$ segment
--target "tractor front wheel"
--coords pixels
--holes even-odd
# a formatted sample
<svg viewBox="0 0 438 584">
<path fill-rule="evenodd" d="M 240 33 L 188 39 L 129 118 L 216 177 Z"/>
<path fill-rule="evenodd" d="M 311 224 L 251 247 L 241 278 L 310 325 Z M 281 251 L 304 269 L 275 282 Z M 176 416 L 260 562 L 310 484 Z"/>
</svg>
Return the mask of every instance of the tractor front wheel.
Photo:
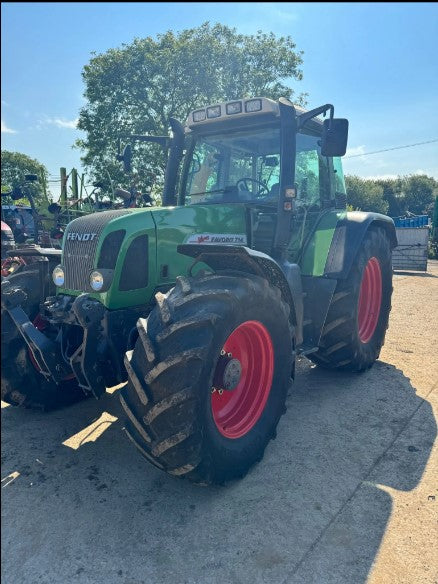
<svg viewBox="0 0 438 584">
<path fill-rule="evenodd" d="M 157 305 L 146 320 L 140 319 L 137 325 L 139 336 L 133 350 L 127 353 L 125 361 L 128 374 L 128 383 L 121 393 L 121 403 L 126 413 L 125 430 L 145 458 L 164 471 L 202 484 L 219 483 L 244 476 L 252 465 L 262 458 L 267 444 L 275 435 L 277 425 L 283 413 L 294 360 L 294 332 L 289 322 L 289 307 L 281 298 L 280 291 L 261 278 L 242 274 L 214 275 L 191 278 L 180 277 L 172 290 L 165 295 L 157 294 Z"/>
<path fill-rule="evenodd" d="M 310 359 L 323 368 L 362 371 L 371 367 L 379 355 L 384 342 L 391 307 L 392 281 L 391 249 L 389 240 L 384 230 L 380 228 L 371 228 L 366 235 L 349 274 L 345 280 L 339 280 L 331 302 L 322 333 L 318 352 L 309 355 Z"/>
</svg>

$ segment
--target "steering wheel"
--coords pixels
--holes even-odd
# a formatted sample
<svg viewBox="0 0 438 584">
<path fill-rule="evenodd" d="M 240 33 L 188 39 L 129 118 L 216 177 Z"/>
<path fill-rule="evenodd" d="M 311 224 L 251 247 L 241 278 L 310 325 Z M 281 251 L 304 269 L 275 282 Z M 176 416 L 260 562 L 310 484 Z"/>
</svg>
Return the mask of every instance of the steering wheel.
<svg viewBox="0 0 438 584">
<path fill-rule="evenodd" d="M 269 188 L 263 183 L 257 179 L 252 178 L 248 177 L 245 177 L 240 179 L 236 182 L 236 186 L 239 191 L 245 190 L 249 192 L 258 197 L 265 196 L 269 194 Z M 248 183 L 250 182 L 255 184 L 259 187 L 257 192 L 255 193 L 250 189 Z"/>
</svg>

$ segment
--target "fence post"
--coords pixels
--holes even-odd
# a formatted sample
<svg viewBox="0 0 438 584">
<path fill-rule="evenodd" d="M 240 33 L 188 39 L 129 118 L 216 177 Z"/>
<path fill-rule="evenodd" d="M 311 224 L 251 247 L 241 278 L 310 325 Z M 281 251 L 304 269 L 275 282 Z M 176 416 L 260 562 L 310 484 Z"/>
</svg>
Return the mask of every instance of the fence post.
<svg viewBox="0 0 438 584">
<path fill-rule="evenodd" d="M 77 171 L 74 167 L 71 172 L 72 184 L 72 195 L 73 199 L 75 202 L 72 206 L 73 209 L 79 209 L 78 198 L 78 176 Z"/>
<path fill-rule="evenodd" d="M 82 201 L 83 190 L 84 186 L 84 179 L 85 175 L 83 172 L 80 179 L 80 190 L 79 199 Z"/>
<path fill-rule="evenodd" d="M 61 186 L 61 190 L 60 199 L 61 207 L 67 205 L 67 177 L 66 168 L 61 166 L 60 170 Z"/>
</svg>

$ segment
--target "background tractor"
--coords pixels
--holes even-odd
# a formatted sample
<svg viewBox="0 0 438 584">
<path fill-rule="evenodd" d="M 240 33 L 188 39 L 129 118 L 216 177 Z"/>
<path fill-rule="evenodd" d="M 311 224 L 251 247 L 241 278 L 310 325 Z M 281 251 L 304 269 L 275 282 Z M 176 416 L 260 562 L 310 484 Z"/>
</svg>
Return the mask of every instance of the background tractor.
<svg viewBox="0 0 438 584">
<path fill-rule="evenodd" d="M 136 136 L 132 139 L 158 143 L 168 152 L 162 208 L 115 209 L 75 219 L 65 229 L 61 261 L 52 271 L 53 259 L 37 263 L 33 273 L 17 274 L 2 282 L 2 399 L 12 404 L 52 408 L 88 395 L 101 396 L 106 388 L 127 381 L 120 393 L 127 434 L 147 460 L 165 472 L 201 483 L 219 483 L 242 476 L 262 457 L 266 446 L 276 432 L 293 375 L 296 355 L 306 355 L 321 367 L 359 372 L 370 368 L 379 355 L 388 325 L 392 288 L 391 250 L 397 243 L 392 219 L 376 213 L 347 212 L 341 160 L 347 145 L 348 121 L 336 118 L 330 103 L 307 112 L 284 99 L 251 98 L 211 105 L 192 112 L 184 125 L 171 118 L 171 136 Z M 132 147 L 128 144 L 119 158 L 130 171 Z M 316 116 L 328 113 L 324 122 Z"/>
</svg>

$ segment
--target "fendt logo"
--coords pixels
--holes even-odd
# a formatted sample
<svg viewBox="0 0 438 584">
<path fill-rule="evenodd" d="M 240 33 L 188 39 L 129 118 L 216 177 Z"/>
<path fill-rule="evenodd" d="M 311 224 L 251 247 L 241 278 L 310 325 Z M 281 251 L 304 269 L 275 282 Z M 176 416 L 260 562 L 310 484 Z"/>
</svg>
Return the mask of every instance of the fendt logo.
<svg viewBox="0 0 438 584">
<path fill-rule="evenodd" d="M 94 239 L 97 235 L 97 233 L 86 233 L 82 234 L 74 232 L 69 232 L 67 235 L 67 240 L 78 241 L 86 242 L 87 241 L 93 241 Z"/>
</svg>

